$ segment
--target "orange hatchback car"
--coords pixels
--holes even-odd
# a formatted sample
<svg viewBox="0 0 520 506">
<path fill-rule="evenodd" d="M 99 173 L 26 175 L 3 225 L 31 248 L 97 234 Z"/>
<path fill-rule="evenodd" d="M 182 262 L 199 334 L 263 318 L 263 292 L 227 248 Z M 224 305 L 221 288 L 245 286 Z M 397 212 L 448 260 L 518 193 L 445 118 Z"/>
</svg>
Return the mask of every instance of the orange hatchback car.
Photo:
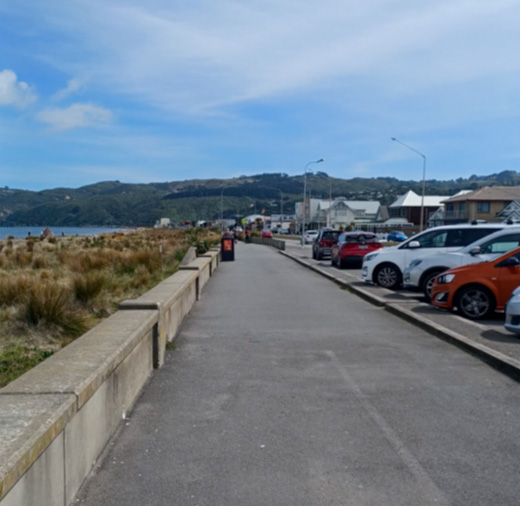
<svg viewBox="0 0 520 506">
<path fill-rule="evenodd" d="M 461 266 L 446 271 L 436 277 L 432 290 L 431 303 L 437 307 L 445 309 L 452 309 L 456 307 L 461 315 L 469 319 L 480 319 L 490 315 L 494 310 L 503 310 L 514 289 L 520 285 L 520 248 L 517 248 L 490 261 Z"/>
</svg>

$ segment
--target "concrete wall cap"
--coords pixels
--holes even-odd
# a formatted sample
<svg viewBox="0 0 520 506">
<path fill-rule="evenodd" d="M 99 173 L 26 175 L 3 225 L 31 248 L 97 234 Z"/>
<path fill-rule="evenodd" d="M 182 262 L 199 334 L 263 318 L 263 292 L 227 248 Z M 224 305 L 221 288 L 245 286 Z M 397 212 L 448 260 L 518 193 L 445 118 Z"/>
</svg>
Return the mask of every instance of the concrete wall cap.
<svg viewBox="0 0 520 506">
<path fill-rule="evenodd" d="M 76 400 L 75 396 L 66 394 L 46 395 L 6 395 L 1 388 L 0 393 L 0 455 L 0 500 L 4 497 L 17 481 L 31 466 L 56 437 L 61 433 L 63 429 L 75 412 Z"/>
</svg>

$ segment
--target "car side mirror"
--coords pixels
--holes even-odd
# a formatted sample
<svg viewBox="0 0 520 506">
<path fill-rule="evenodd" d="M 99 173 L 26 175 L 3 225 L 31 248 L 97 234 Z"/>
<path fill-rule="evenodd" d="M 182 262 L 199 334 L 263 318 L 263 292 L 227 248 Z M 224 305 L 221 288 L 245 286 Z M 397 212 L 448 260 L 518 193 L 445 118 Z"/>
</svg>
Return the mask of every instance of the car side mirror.
<svg viewBox="0 0 520 506">
<path fill-rule="evenodd" d="M 498 264 L 496 267 L 516 267 L 520 265 L 520 260 L 514 256 L 511 256 Z"/>
<path fill-rule="evenodd" d="M 480 246 L 478 246 L 476 247 L 471 249 L 469 253 L 471 254 L 469 255 L 475 256 L 479 255 L 481 253 L 481 249 Z"/>
<path fill-rule="evenodd" d="M 408 248 L 413 249 L 420 248 L 421 246 L 420 242 L 418 241 L 410 241 L 412 242 L 408 243 Z"/>
</svg>

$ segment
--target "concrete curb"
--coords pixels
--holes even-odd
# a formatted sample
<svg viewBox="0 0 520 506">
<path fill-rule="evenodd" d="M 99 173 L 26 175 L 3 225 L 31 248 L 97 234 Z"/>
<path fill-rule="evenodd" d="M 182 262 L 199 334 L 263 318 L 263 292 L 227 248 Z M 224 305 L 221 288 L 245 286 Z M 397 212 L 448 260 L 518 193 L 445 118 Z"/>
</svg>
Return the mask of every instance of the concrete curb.
<svg viewBox="0 0 520 506">
<path fill-rule="evenodd" d="M 461 334 L 422 317 L 394 302 L 390 303 L 383 299 L 347 281 L 338 278 L 309 263 L 286 252 L 279 251 L 283 255 L 336 283 L 369 302 L 417 326 L 435 336 L 468 352 L 516 381 L 520 381 L 520 361 L 492 349 L 479 343 L 475 342 Z"/>
</svg>

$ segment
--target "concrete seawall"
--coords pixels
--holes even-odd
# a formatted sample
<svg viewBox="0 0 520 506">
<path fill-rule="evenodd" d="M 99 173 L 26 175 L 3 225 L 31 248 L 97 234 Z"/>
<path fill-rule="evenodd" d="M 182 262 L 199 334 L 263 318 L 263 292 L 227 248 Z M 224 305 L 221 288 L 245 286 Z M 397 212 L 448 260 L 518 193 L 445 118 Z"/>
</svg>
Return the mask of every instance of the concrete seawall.
<svg viewBox="0 0 520 506">
<path fill-rule="evenodd" d="M 110 439 L 135 402 L 154 369 L 163 365 L 166 344 L 174 339 L 182 320 L 201 296 L 202 290 L 219 264 L 219 250 L 213 249 L 184 266 L 177 272 L 137 299 L 124 301 L 117 312 L 66 347 L 0 390 L 0 506 L 67 506 L 73 499 Z"/>
</svg>

